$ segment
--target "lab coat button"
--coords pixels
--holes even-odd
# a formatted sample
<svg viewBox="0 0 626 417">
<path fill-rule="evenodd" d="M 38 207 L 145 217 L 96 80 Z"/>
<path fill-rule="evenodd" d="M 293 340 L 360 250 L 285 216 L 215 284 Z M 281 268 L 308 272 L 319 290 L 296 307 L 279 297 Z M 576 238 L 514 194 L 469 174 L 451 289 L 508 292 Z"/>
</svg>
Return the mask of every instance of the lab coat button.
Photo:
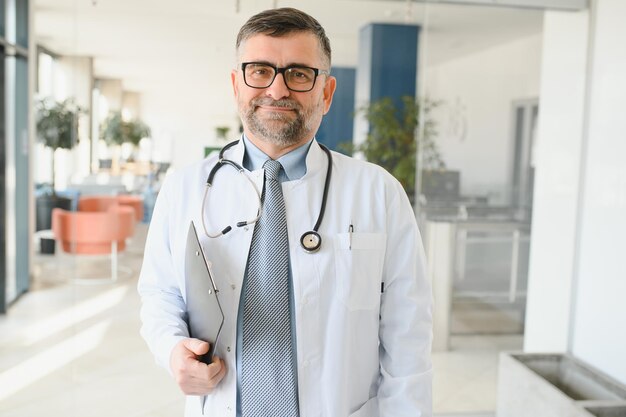
<svg viewBox="0 0 626 417">
<path fill-rule="evenodd" d="M 229 345 L 227 348 L 227 352 L 230 352 L 231 351 L 231 347 Z"/>
<path fill-rule="evenodd" d="M 236 289 L 236 285 L 235 284 L 231 284 L 231 287 L 234 291 Z"/>
</svg>

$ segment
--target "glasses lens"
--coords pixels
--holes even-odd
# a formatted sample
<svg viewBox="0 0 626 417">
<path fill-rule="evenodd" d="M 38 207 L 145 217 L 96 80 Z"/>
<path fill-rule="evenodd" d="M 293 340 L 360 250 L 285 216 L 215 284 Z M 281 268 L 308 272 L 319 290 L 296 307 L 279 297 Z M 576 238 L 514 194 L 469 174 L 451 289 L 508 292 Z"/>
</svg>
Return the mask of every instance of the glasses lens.
<svg viewBox="0 0 626 417">
<path fill-rule="evenodd" d="M 284 74 L 286 83 L 289 88 L 295 91 L 307 91 L 312 89 L 314 85 L 316 76 L 315 70 L 311 68 L 301 67 L 291 67 L 286 70 Z"/>
<path fill-rule="evenodd" d="M 245 66 L 244 73 L 246 83 L 251 87 L 260 88 L 265 88 L 269 86 L 272 82 L 274 78 L 275 74 L 275 69 L 271 66 L 265 64 L 255 63 L 250 63 Z"/>
</svg>

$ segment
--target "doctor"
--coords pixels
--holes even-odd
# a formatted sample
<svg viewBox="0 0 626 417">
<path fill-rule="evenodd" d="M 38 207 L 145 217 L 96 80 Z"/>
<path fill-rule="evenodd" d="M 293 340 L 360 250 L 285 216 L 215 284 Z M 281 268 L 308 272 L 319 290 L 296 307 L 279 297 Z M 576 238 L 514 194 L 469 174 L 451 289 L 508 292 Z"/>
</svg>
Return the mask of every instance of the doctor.
<svg viewBox="0 0 626 417">
<path fill-rule="evenodd" d="M 147 240 L 138 289 L 142 300 L 142 333 L 158 363 L 170 372 L 187 397 L 185 416 L 272 417 L 301 416 L 351 417 L 431 416 L 431 289 L 425 273 L 423 249 L 412 208 L 400 184 L 380 167 L 335 153 L 327 155 L 313 137 L 330 107 L 337 80 L 330 75 L 331 59 L 330 43 L 318 21 L 299 10 L 284 8 L 265 11 L 249 19 L 240 30 L 236 43 L 237 63 L 230 77 L 245 133 L 238 143 L 224 152 L 224 157 L 244 167 L 243 175 L 228 166 L 217 171 L 208 195 L 204 195 L 207 176 L 218 160 L 211 157 L 167 177 L 158 198 Z M 190 220 L 197 225 L 206 224 L 207 233 L 200 233 L 200 240 L 213 269 L 225 320 L 212 364 L 206 365 L 197 359 L 209 349 L 208 343 L 190 338 L 186 321 L 184 265 L 186 236 Z M 304 250 L 301 237 L 316 225 L 321 244 L 315 252 Z M 215 238 L 208 237 L 242 220 L 257 218 L 260 195 L 263 200 L 259 220 Z"/>
</svg>

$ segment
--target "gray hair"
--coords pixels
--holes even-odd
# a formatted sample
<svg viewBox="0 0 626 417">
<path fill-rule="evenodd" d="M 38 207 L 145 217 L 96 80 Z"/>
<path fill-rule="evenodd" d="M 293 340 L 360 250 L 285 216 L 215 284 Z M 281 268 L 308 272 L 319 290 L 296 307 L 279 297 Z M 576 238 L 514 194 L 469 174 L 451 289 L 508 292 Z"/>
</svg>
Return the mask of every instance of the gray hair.
<svg viewBox="0 0 626 417">
<path fill-rule="evenodd" d="M 240 45 L 248 39 L 255 35 L 260 34 L 275 37 L 281 37 L 294 32 L 306 32 L 314 34 L 318 40 L 324 57 L 327 61 L 328 66 L 330 66 L 331 60 L 331 51 L 330 42 L 321 24 L 313 17 L 301 11 L 294 8 L 279 8 L 264 11 L 253 16 L 242 26 L 237 37 L 236 44 L 236 49 L 239 50 Z"/>
</svg>

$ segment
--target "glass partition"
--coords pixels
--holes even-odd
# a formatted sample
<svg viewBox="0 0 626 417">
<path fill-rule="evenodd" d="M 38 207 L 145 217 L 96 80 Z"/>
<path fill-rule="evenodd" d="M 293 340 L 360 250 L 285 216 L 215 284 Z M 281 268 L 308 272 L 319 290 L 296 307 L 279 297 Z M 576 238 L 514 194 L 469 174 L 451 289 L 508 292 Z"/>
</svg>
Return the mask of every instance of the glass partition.
<svg viewBox="0 0 626 417">
<path fill-rule="evenodd" d="M 5 32 L 5 27 L 6 21 L 5 23 L 6 15 L 6 7 L 5 0 L 0 0 L 0 37 L 5 37 L 6 33 Z"/>
<path fill-rule="evenodd" d="M 6 150 L 7 135 L 5 111 L 5 64 L 5 48 L 0 45 L 0 199 L 3 203 L 0 206 L 0 236 L 6 236 L 6 208 L 5 203 L 7 194 L 5 185 L 6 181 Z M 7 301 L 13 300 L 13 294 L 6 289 L 11 285 L 7 282 L 11 279 L 5 273 L 7 266 L 6 239 L 2 238 L 0 241 L 0 313 L 6 312 Z"/>
<path fill-rule="evenodd" d="M 28 48 L 29 38 L 29 0 L 15 0 L 16 14 L 15 12 L 16 35 L 16 44 L 24 48 Z"/>
<path fill-rule="evenodd" d="M 2 208 L 1 219 L 2 225 L 0 233 L 3 242 L 0 251 L 0 296 L 3 300 L 0 304 L 0 312 L 4 313 L 6 308 L 16 301 L 29 288 L 30 278 L 29 187 L 30 182 L 29 151 L 30 146 L 28 131 L 30 112 L 29 91 L 28 10 L 28 2 L 8 0 L 0 2 L 0 42 L 2 49 L 0 60 L 1 107 L 0 112 L 2 142 L 1 146 L 0 168 L 2 179 L 0 183 Z"/>
<path fill-rule="evenodd" d="M 434 405 L 436 413 L 495 413 L 497 363 L 500 350 L 522 350 L 523 342 L 532 208 L 534 131 L 539 103 L 543 10 L 454 4 L 427 4 L 424 9 L 421 38 L 419 98 L 427 109 L 427 103 L 436 103 L 426 115 L 420 132 L 422 168 L 418 167 L 416 209 L 427 249 L 436 260 L 436 253 L 449 253 L 450 274 L 441 273 L 441 265 L 432 265 L 435 294 L 435 317 L 447 317 L 446 325 L 435 329 L 434 372 Z M 452 232 L 444 247 L 431 245 L 442 224 L 450 225 Z M 434 143 L 443 163 L 438 167 L 428 167 L 428 149 Z M 445 381 L 458 380 L 458 385 Z"/>
</svg>

